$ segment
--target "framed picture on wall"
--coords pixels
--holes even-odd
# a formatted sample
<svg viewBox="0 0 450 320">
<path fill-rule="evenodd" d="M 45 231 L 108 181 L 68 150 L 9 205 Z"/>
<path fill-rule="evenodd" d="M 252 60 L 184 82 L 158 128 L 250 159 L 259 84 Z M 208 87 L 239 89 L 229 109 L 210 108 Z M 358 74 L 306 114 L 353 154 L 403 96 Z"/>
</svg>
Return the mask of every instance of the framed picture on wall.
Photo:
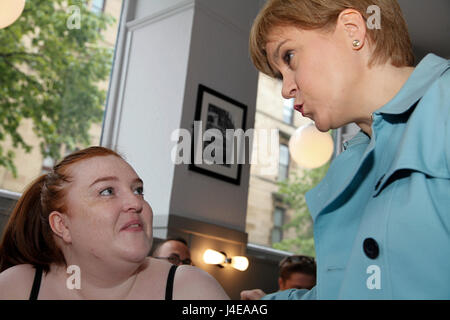
<svg viewBox="0 0 450 320">
<path fill-rule="evenodd" d="M 244 137 L 245 129 L 247 106 L 210 88 L 200 84 L 198 90 L 195 117 L 193 128 L 194 132 L 192 141 L 191 162 L 189 169 L 239 186 L 243 160 L 245 159 L 245 138 L 236 138 L 240 135 Z"/>
</svg>

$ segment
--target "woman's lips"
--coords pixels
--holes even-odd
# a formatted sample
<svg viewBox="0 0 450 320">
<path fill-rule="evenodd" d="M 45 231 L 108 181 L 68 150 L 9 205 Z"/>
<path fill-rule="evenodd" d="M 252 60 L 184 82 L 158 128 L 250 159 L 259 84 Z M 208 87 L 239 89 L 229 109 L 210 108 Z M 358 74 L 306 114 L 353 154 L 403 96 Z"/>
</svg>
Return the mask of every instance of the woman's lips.
<svg viewBox="0 0 450 320">
<path fill-rule="evenodd" d="M 294 109 L 302 114 L 302 116 L 306 116 L 304 115 L 303 106 L 304 105 L 297 104 L 299 105 L 294 105 Z"/>
<path fill-rule="evenodd" d="M 140 220 L 132 220 L 125 224 L 121 229 L 121 231 L 142 231 L 143 229 L 142 222 L 141 224 Z"/>
</svg>

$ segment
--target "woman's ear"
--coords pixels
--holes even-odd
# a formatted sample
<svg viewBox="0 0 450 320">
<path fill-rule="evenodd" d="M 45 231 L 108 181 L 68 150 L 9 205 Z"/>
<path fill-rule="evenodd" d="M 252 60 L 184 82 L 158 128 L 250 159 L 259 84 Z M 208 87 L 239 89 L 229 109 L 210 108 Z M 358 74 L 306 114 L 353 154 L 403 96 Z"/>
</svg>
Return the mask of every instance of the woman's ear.
<svg viewBox="0 0 450 320">
<path fill-rule="evenodd" d="M 51 228 L 53 232 L 65 242 L 67 243 L 71 243 L 71 237 L 70 230 L 68 227 L 68 219 L 66 214 L 61 213 L 57 211 L 54 211 L 50 213 L 49 218 L 49 223 Z"/>
<path fill-rule="evenodd" d="M 358 50 L 362 48 L 366 41 L 366 36 L 367 28 L 366 23 L 363 17 L 360 12 L 354 9 L 344 9 L 340 14 L 337 21 L 337 28 L 342 30 L 347 39 L 346 43 L 354 50 Z"/>
</svg>

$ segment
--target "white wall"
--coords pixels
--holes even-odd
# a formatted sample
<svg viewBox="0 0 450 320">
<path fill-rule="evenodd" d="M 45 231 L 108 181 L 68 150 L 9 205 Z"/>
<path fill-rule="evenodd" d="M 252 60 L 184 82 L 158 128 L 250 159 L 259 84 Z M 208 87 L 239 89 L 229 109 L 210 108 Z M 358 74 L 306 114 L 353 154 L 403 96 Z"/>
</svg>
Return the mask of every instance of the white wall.
<svg viewBox="0 0 450 320">
<path fill-rule="evenodd" d="M 222 1 L 204 1 L 196 1 L 191 44 L 188 73 L 186 83 L 185 99 L 181 126 L 187 129 L 191 127 L 194 120 L 198 87 L 200 83 L 240 102 L 247 105 L 247 114 L 246 129 L 254 127 L 255 108 L 257 89 L 257 73 L 250 60 L 248 50 L 249 24 L 257 14 L 258 8 L 257 1 L 250 1 L 228 0 L 225 7 Z M 171 213 L 196 219 L 228 227 L 245 232 L 245 227 L 248 191 L 249 173 L 250 165 L 243 165 L 242 169 L 241 182 L 239 186 L 188 170 L 187 165 L 180 165 L 175 168 L 175 174 L 171 202 Z"/>
</svg>

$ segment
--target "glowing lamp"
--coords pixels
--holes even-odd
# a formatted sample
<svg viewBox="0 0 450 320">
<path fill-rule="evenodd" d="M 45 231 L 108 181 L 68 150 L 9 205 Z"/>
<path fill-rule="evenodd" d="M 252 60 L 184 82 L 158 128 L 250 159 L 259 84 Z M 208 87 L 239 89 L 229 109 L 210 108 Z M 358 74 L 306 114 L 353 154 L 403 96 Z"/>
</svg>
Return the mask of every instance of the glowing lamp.
<svg viewBox="0 0 450 320">
<path fill-rule="evenodd" d="M 320 167 L 327 163 L 330 159 L 334 150 L 334 145 L 333 140 L 330 134 L 326 132 L 322 132 L 317 129 L 313 123 L 306 125 L 298 128 L 291 137 L 289 143 L 289 152 L 296 163 L 303 168 L 312 169 Z"/>
<path fill-rule="evenodd" d="M 22 13 L 24 9 L 25 4 L 25 0 L 1 0 L 0 3 L 0 29 L 5 28 L 7 27 L 13 23 L 19 18 Z"/>
<path fill-rule="evenodd" d="M 247 258 L 243 256 L 234 256 L 231 258 L 227 257 L 226 253 L 210 249 L 207 249 L 203 255 L 203 261 L 207 264 L 211 264 L 216 265 L 222 268 L 224 267 L 224 264 L 230 264 L 234 268 L 241 271 L 245 271 L 249 266 L 249 262 Z"/>
<path fill-rule="evenodd" d="M 241 271 L 245 271 L 248 267 L 249 266 L 249 262 L 247 258 L 243 256 L 235 256 L 231 258 L 231 266 L 236 269 Z"/>
<path fill-rule="evenodd" d="M 211 249 L 207 249 L 204 253 L 203 255 L 203 259 L 206 264 L 215 264 L 219 265 L 225 263 L 226 261 L 226 256 L 220 252 Z"/>
</svg>

